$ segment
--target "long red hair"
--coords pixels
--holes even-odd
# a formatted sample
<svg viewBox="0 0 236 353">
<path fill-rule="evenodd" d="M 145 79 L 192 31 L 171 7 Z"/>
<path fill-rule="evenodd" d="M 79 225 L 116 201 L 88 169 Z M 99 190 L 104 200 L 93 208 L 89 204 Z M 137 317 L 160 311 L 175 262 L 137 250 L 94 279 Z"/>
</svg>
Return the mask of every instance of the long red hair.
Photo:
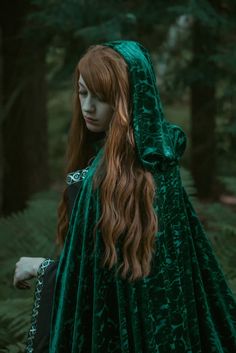
<svg viewBox="0 0 236 353">
<path fill-rule="evenodd" d="M 102 260 L 102 266 L 107 265 L 110 269 L 117 261 L 116 243 L 121 241 L 122 261 L 118 269 L 121 273 L 122 278 L 127 278 L 131 281 L 147 276 L 151 270 L 152 256 L 155 250 L 155 238 L 158 226 L 157 217 L 153 205 L 155 194 L 155 185 L 152 175 L 142 167 L 137 158 L 131 118 L 132 112 L 127 63 L 117 52 L 106 46 L 97 45 L 91 47 L 78 63 L 75 73 L 75 87 L 74 111 L 69 134 L 67 153 L 67 162 L 65 174 L 86 167 L 94 152 L 91 143 L 96 138 L 97 134 L 89 132 L 84 122 L 79 99 L 78 88 L 78 81 L 81 74 L 89 90 L 100 97 L 114 108 L 114 112 L 104 144 L 104 154 L 99 168 L 94 176 L 94 188 L 100 187 L 101 203 L 102 210 L 100 219 L 96 227 L 100 227 L 105 249 L 104 256 Z M 68 228 L 66 190 L 65 188 L 58 212 L 57 242 L 62 246 L 64 242 Z"/>
</svg>

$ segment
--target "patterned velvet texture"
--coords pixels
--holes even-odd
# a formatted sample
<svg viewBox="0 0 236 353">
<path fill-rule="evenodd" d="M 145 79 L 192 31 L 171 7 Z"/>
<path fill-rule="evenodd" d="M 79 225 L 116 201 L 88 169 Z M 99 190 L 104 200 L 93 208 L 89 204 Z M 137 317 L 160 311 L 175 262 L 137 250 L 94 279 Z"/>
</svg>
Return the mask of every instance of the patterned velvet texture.
<svg viewBox="0 0 236 353">
<path fill-rule="evenodd" d="M 156 235 L 157 250 L 154 258 L 151 274 L 144 279 L 129 283 L 119 277 L 115 277 L 115 269 L 110 270 L 101 268 L 100 261 L 104 249 L 101 234 L 97 230 L 94 253 L 93 228 L 100 216 L 101 208 L 99 201 L 99 191 L 92 192 L 92 178 L 104 149 L 99 151 L 89 170 L 76 199 L 64 248 L 60 258 L 54 301 L 51 336 L 50 353 L 201 353 L 236 353 L 236 303 L 226 281 L 205 233 L 182 185 L 178 162 L 185 149 L 186 139 L 184 132 L 178 127 L 167 122 L 164 117 L 158 92 L 156 87 L 154 71 L 147 51 L 139 43 L 128 41 L 116 41 L 105 43 L 121 54 L 128 64 L 132 91 L 133 117 L 133 125 L 138 156 L 143 166 L 152 172 L 157 186 L 155 206 L 159 221 L 159 229 Z M 121 259 L 118 245 L 117 250 Z"/>
</svg>

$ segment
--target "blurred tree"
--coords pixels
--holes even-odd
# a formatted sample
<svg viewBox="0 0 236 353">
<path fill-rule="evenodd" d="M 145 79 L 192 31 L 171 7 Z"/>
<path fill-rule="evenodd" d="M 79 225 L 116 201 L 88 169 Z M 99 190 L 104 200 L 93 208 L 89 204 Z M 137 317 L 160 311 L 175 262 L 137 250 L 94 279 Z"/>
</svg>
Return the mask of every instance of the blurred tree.
<svg viewBox="0 0 236 353">
<path fill-rule="evenodd" d="M 221 71 L 221 75 L 223 79 L 221 82 L 220 90 L 218 94 L 218 104 L 217 108 L 218 114 L 217 138 L 218 146 L 218 153 L 220 154 L 221 158 L 222 171 L 229 173 L 235 174 L 236 170 L 234 167 L 233 169 L 234 163 L 230 168 L 222 161 L 230 159 L 235 160 L 236 156 L 236 83 L 236 45 L 235 47 L 236 39 L 236 2 L 225 1 L 222 5 L 222 11 L 226 20 L 224 25 L 221 30 L 221 42 L 222 44 L 218 51 L 213 58 L 215 61 L 217 66 Z"/>
<path fill-rule="evenodd" d="M 2 88 L 2 60 L 3 62 L 2 53 L 2 36 L 1 27 L 0 30 L 0 215 L 2 211 L 3 193 L 3 143 L 2 138 L 3 140 L 2 131 L 2 121 L 3 117 L 2 100 L 2 93 L 3 95 Z"/>
<path fill-rule="evenodd" d="M 53 45 L 64 50 L 64 63 L 61 71 L 68 76 L 73 70 L 81 54 L 89 45 L 108 40 L 118 39 L 124 36 L 123 27 L 128 26 L 130 36 L 135 23 L 135 18 L 122 14 L 121 5 L 122 1 L 112 1 L 108 3 L 103 0 L 98 4 L 95 0 L 82 1 L 65 0 L 63 3 L 58 0 L 47 1 L 43 0 L 25 0 L 20 3 L 16 1 L 2 4 L 1 19 L 1 26 L 3 37 L 3 60 L 4 64 L 3 81 L 4 101 L 3 142 L 5 151 L 4 158 L 3 191 L 3 212 L 7 214 L 24 208 L 29 195 L 48 186 L 48 153 L 46 96 L 47 92 L 46 77 L 47 72 L 45 62 L 48 48 Z"/>
<path fill-rule="evenodd" d="M 192 147 L 192 168 L 199 195 L 209 196 L 213 191 L 215 169 L 215 120 L 217 104 L 216 91 L 219 80 L 222 76 L 223 68 L 219 69 L 219 51 L 222 39 L 218 35 L 222 30 L 224 24 L 229 22 L 222 12 L 222 6 L 228 8 L 228 1 L 194 0 L 161 0 L 155 3 L 150 0 L 120 0 L 102 1 L 88 0 L 66 0 L 62 2 L 58 0 L 26 0 L 20 5 L 16 3 L 16 11 L 9 5 L 5 5 L 5 15 L 2 24 L 4 31 L 4 61 L 7 65 L 4 69 L 4 103 L 6 108 L 4 127 L 4 145 L 6 145 L 6 171 L 4 185 L 8 182 L 13 174 L 19 173 L 19 168 L 9 167 L 17 164 L 22 166 L 20 172 L 23 176 L 23 169 L 41 176 L 42 170 L 48 170 L 43 164 L 46 159 L 41 151 L 46 151 L 47 141 L 43 140 L 46 134 L 36 133 L 41 142 L 36 144 L 38 148 L 43 145 L 38 158 L 29 157 L 25 158 L 20 162 L 22 156 L 27 156 L 26 151 L 20 154 L 20 149 L 27 145 L 27 152 L 32 151 L 32 141 L 18 137 L 22 128 L 28 139 L 36 132 L 29 134 L 22 126 L 37 127 L 36 122 L 44 121 L 43 125 L 46 130 L 46 118 L 41 121 L 42 115 L 46 117 L 46 97 L 45 78 L 47 71 L 45 67 L 45 56 L 53 47 L 61 50 L 62 63 L 56 70 L 49 69 L 55 73 L 49 77 L 57 85 L 64 79 L 70 77 L 80 56 L 89 45 L 120 38 L 135 39 L 139 40 L 153 52 L 157 52 L 165 40 L 169 29 L 179 16 L 184 14 L 191 15 L 195 20 L 193 31 L 193 38 L 194 46 L 190 48 L 191 40 L 184 41 L 184 47 L 189 49 L 194 57 L 189 56 L 179 65 L 180 61 L 176 59 L 177 48 L 171 55 L 177 67 L 173 66 L 174 76 L 166 79 L 170 87 L 171 79 L 173 90 L 169 93 L 177 92 L 177 87 L 181 83 L 183 87 L 191 87 L 192 93 L 192 134 L 193 140 Z M 35 183 L 32 178 L 28 177 L 27 185 L 19 181 L 19 185 L 9 194 L 6 190 L 5 198 L 10 200 L 4 204 L 6 209 L 16 193 L 22 200 L 27 198 L 27 193 L 36 190 L 40 179 Z M 33 110 L 38 111 L 34 113 L 35 121 L 31 126 L 26 118 Z M 24 61 L 18 60 L 17 66 L 14 58 L 20 54 Z M 17 16 L 16 20 L 12 26 L 9 16 Z M 33 84 L 32 78 L 36 78 L 39 85 Z M 223 37 L 229 36 L 228 26 Z M 226 69 L 226 57 L 222 65 Z M 42 162 L 34 164 L 36 159 Z M 200 131 L 203 127 L 207 133 Z M 22 207 L 16 203 L 15 208 Z M 37 106 L 34 102 L 37 95 Z M 204 77 L 208 77 L 207 85 Z M 26 87 L 31 87 L 27 93 Z M 22 122 L 19 126 L 19 116 Z M 45 175 L 41 180 L 47 180 Z M 18 82 L 17 88 L 13 85 Z M 52 60 L 49 65 L 54 65 Z M 18 129 L 18 134 L 14 133 Z M 26 164 L 31 167 L 26 168 Z"/>
<path fill-rule="evenodd" d="M 191 168 L 198 192 L 198 196 L 204 198 L 217 197 L 222 188 L 216 179 L 218 168 L 217 160 L 219 148 L 219 132 L 221 140 L 231 141 L 231 145 L 233 149 L 233 141 L 236 135 L 235 122 L 235 109 L 233 104 L 235 93 L 235 64 L 236 52 L 234 42 L 236 38 L 236 4 L 230 1 L 216 0 L 203 0 L 199 1 L 193 0 L 185 0 L 187 1 L 169 2 L 165 6 L 163 5 L 159 23 L 167 24 L 169 20 L 173 21 L 173 15 L 179 20 L 184 14 L 192 19 L 191 29 L 189 37 L 185 32 L 187 40 L 181 41 L 174 46 L 174 50 L 168 45 L 169 35 L 172 26 L 165 27 L 167 36 L 160 47 L 157 59 L 157 70 L 159 66 L 158 60 L 164 59 L 165 68 L 162 80 L 165 93 L 164 97 L 169 101 L 181 100 L 186 87 L 190 87 L 191 103 Z M 148 17 L 155 21 L 154 15 L 156 11 L 151 11 Z M 221 118 L 220 126 L 225 128 L 219 131 L 218 126 Z M 168 15 L 163 19 L 164 10 Z M 147 19 L 145 13 L 143 17 Z M 148 9 L 149 5 L 145 2 Z"/>
<path fill-rule="evenodd" d="M 204 198 L 213 194 L 216 181 L 216 157 L 215 152 L 216 148 L 215 139 L 216 111 L 216 82 L 215 77 L 217 70 L 215 63 L 211 59 L 217 45 L 218 35 L 216 27 L 211 28 L 205 23 L 201 23 L 196 17 L 193 27 L 193 55 L 192 66 L 196 71 L 191 86 L 191 169 L 193 177 L 195 181 L 198 192 L 198 196 Z"/>
<path fill-rule="evenodd" d="M 217 90 L 222 79 L 231 81 L 229 72 L 229 77 L 225 76 L 229 52 L 222 61 L 216 60 L 217 55 L 226 49 L 225 45 L 232 29 L 232 17 L 236 19 L 235 14 L 228 16 L 232 9 L 232 3 L 220 0 L 206 0 L 199 2 L 192 1 L 192 13 L 195 19 L 192 33 L 193 37 L 193 55 L 192 66 L 191 99 L 191 112 L 192 116 L 191 123 L 191 152 L 192 156 L 191 161 L 191 168 L 198 192 L 199 197 L 203 198 L 212 197 L 218 197 L 219 191 L 216 176 L 217 175 L 216 162 L 216 118 L 218 112 Z"/>
<path fill-rule="evenodd" d="M 236 133 L 234 100 L 235 94 L 235 78 L 236 69 L 235 65 L 236 53 L 234 42 L 236 38 L 236 3 L 229 0 L 189 0 L 171 1 L 154 3 L 148 0 L 144 2 L 140 0 L 136 10 L 133 1 L 133 8 L 139 25 L 138 36 L 153 53 L 157 53 L 157 72 L 160 78 L 162 93 L 166 101 L 172 102 L 181 100 L 187 87 L 190 87 L 191 121 L 191 168 L 199 197 L 205 198 L 212 197 L 217 197 L 222 188 L 218 183 L 217 178 L 218 165 L 217 161 L 220 144 L 226 150 L 226 143 L 233 150 Z M 182 17 L 191 19 L 189 25 L 180 27 L 178 22 Z M 177 35 L 178 27 L 181 32 L 181 41 L 178 41 Z M 175 44 L 170 46 L 169 40 L 175 38 Z M 221 129 L 217 128 L 221 119 L 220 125 Z M 164 75 L 160 77 L 163 71 Z M 175 35 L 170 38 L 171 34 Z"/>
<path fill-rule="evenodd" d="M 68 79 L 68 77 L 73 71 L 80 57 L 89 45 L 100 43 L 104 41 L 128 38 L 132 39 L 136 38 L 136 17 L 127 10 L 127 1 L 117 0 L 111 0 L 108 2 L 104 0 L 97 1 L 95 0 L 80 0 L 76 1 L 72 0 L 66 0 L 62 2 L 58 0 L 51 1 L 39 0 L 31 0 L 34 5 L 36 4 L 40 10 L 36 12 L 32 12 L 29 17 L 31 21 L 35 24 L 35 30 L 40 29 L 41 35 L 51 39 L 50 45 L 57 48 L 61 48 L 64 53 L 64 58 L 62 66 L 59 71 L 60 71 L 55 77 L 56 80 Z"/>
<path fill-rule="evenodd" d="M 24 32 L 24 28 L 28 25 L 26 20 L 28 13 L 33 10 L 29 1 L 25 0 L 20 2 L 16 1 L 6 2 L 2 3 L 1 18 L 2 41 L 3 55 L 3 66 L 4 66 L 2 83 L 3 87 L 3 100 L 4 112 L 2 128 L 4 149 L 3 192 L 3 213 L 6 214 L 24 208 L 29 197 L 32 193 L 46 188 L 48 184 L 48 147 L 47 137 L 46 86 L 45 57 L 46 53 L 45 48 L 45 44 L 37 38 L 30 38 Z"/>
</svg>

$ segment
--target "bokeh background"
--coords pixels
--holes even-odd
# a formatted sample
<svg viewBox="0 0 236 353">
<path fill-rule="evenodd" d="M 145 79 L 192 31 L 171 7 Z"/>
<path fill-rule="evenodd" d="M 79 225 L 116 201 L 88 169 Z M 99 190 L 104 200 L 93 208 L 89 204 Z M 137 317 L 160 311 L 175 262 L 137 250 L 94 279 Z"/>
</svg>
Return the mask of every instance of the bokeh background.
<svg viewBox="0 0 236 353">
<path fill-rule="evenodd" d="M 232 0 L 172 0 L 125 0 L 21 0 L 1 1 L 0 10 L 0 209 L 0 280 L 1 284 L 0 299 L 0 352 L 20 353 L 24 351 L 24 343 L 29 326 L 35 282 L 30 290 L 24 291 L 15 289 L 12 284 L 15 264 L 21 256 L 53 257 L 55 253 L 55 239 L 58 203 L 65 184 L 65 152 L 68 130 L 71 118 L 73 89 L 73 74 L 76 63 L 89 45 L 109 40 L 126 39 L 139 41 L 149 49 L 157 75 L 157 79 L 166 118 L 182 127 L 188 138 L 188 145 L 180 164 L 183 182 L 201 220 L 231 289 L 236 296 L 236 97 L 236 3 Z"/>
</svg>

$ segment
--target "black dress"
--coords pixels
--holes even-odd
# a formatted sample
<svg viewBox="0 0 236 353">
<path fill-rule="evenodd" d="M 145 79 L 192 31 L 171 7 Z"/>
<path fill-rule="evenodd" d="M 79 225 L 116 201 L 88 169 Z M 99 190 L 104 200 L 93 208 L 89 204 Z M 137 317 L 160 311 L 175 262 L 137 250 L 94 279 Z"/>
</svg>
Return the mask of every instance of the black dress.
<svg viewBox="0 0 236 353">
<path fill-rule="evenodd" d="M 46 259 L 41 265 L 38 272 L 37 281 L 35 289 L 34 301 L 32 313 L 31 323 L 31 327 L 29 331 L 26 346 L 26 353 L 48 353 L 49 349 L 50 329 L 51 316 L 53 300 L 53 295 L 55 283 L 57 268 L 59 260 Z M 79 191 L 81 185 L 81 181 L 75 181 L 68 185 L 67 190 L 68 219 L 70 218 L 73 208 L 74 203 L 76 196 Z M 74 172 L 75 180 L 76 176 Z"/>
</svg>

